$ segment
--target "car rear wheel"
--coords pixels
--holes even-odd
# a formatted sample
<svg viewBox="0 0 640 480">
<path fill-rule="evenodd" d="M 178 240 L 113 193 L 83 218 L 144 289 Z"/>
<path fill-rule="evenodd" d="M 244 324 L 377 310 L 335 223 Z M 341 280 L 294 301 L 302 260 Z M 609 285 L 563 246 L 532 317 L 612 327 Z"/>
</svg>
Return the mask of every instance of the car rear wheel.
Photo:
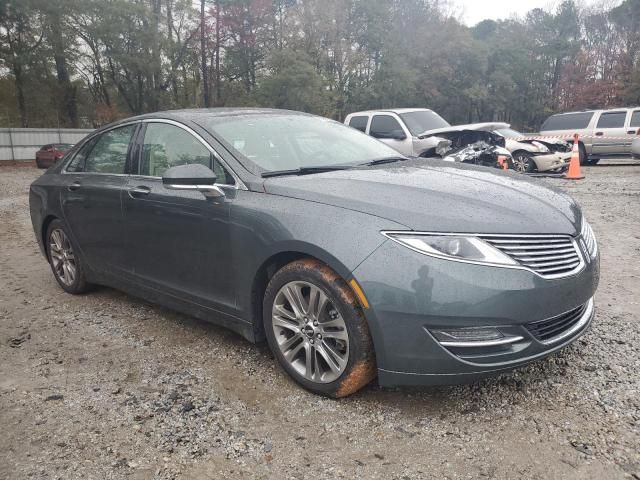
<svg viewBox="0 0 640 480">
<path fill-rule="evenodd" d="M 85 274 L 85 270 L 77 250 L 73 244 L 65 229 L 64 224 L 58 220 L 53 220 L 48 228 L 46 238 L 46 250 L 48 259 L 55 278 L 60 286 L 69 293 L 76 294 L 83 293 L 89 290 L 90 286 L 86 281 Z"/>
<path fill-rule="evenodd" d="M 530 173 L 536 171 L 536 164 L 528 153 L 524 152 L 518 152 L 513 155 L 513 162 L 515 170 L 521 173 Z"/>
<path fill-rule="evenodd" d="M 305 388 L 315 393 L 336 398 L 347 396 L 357 391 L 376 377 L 376 366 L 372 340 L 362 310 L 354 293 L 340 276 L 323 263 L 313 259 L 305 259 L 290 263 L 277 272 L 270 281 L 265 292 L 263 307 L 266 336 L 271 350 L 282 367 L 294 380 Z"/>
</svg>

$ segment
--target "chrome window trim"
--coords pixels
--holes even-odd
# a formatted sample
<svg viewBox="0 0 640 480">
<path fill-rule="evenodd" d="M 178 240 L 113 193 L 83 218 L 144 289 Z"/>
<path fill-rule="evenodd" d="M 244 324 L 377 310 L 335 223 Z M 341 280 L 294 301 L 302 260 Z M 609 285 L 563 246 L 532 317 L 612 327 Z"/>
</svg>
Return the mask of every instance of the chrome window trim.
<svg viewBox="0 0 640 480">
<path fill-rule="evenodd" d="M 199 134 L 189 127 L 179 122 L 170 119 L 152 118 L 142 119 L 142 123 L 146 124 L 151 123 L 162 123 L 172 125 L 182 129 L 186 131 L 194 137 L 207 148 L 217 161 L 219 161 L 225 169 L 230 172 L 236 183 L 235 185 L 223 184 L 214 184 L 217 186 L 229 188 L 233 188 L 237 190 L 249 190 L 244 183 L 235 172 L 210 145 L 207 141 L 202 138 Z M 163 177 L 139 175 L 132 174 L 131 176 L 136 176 L 146 178 L 151 178 L 160 179 Z"/>
<path fill-rule="evenodd" d="M 64 166 L 60 173 L 62 174 L 69 175 L 79 174 L 86 175 L 99 175 L 122 176 L 128 176 L 130 175 L 125 173 L 119 174 L 113 173 L 91 172 L 71 172 L 67 171 L 67 167 L 71 164 L 73 160 L 86 143 L 90 141 L 93 138 L 99 135 L 102 135 L 110 131 L 115 129 L 132 125 L 140 124 L 142 122 L 139 120 L 135 120 L 119 124 L 91 134 L 82 142 L 82 144 L 74 154 L 75 155 L 71 156 Z"/>
<path fill-rule="evenodd" d="M 576 237 L 570 235 L 560 234 L 492 234 L 470 233 L 434 232 L 427 232 L 406 230 L 402 231 L 396 230 L 385 230 L 380 232 L 385 237 L 404 247 L 426 256 L 451 261 L 482 266 L 528 271 L 546 280 L 558 279 L 573 276 L 581 272 L 586 266 L 586 264 L 582 250 L 576 241 Z M 475 237 L 482 240 L 482 237 L 507 238 L 515 236 L 525 238 L 561 238 L 570 240 L 578 256 L 580 263 L 576 268 L 570 271 L 559 274 L 543 275 L 530 268 L 523 265 L 509 265 L 454 258 L 447 256 L 428 253 L 408 245 L 394 238 L 393 235 L 437 236 L 456 236 Z"/>
<path fill-rule="evenodd" d="M 478 341 L 439 341 L 440 345 L 447 347 L 462 348 L 487 347 L 491 347 L 505 345 L 519 342 L 525 339 L 521 336 L 509 336 L 504 338 L 494 340 Z"/>
</svg>

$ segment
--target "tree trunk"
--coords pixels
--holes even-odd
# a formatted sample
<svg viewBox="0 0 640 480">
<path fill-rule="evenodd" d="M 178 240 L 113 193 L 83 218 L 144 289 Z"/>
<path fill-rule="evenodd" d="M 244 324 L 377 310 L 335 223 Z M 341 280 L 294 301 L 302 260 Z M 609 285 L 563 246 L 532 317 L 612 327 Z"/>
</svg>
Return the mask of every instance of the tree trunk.
<svg viewBox="0 0 640 480">
<path fill-rule="evenodd" d="M 216 35 L 215 58 L 215 66 L 216 88 L 216 105 L 221 106 L 221 82 L 220 59 L 220 47 L 221 37 L 220 14 L 220 0 L 215 0 L 216 16 Z"/>
<path fill-rule="evenodd" d="M 201 0 L 200 7 L 200 35 L 201 57 L 201 66 L 203 81 L 203 92 L 204 108 L 210 108 L 209 85 L 207 67 L 207 58 L 205 44 L 205 0 Z"/>
<path fill-rule="evenodd" d="M 61 110 L 65 116 L 64 124 L 73 128 L 77 128 L 78 124 L 78 119 L 76 89 L 71 83 L 68 71 L 64 40 L 62 36 L 62 27 L 59 15 L 55 14 L 51 16 L 50 28 L 51 30 L 51 40 L 58 84 L 61 92 Z"/>
<path fill-rule="evenodd" d="M 19 112 L 21 121 L 21 125 L 24 129 L 28 127 L 28 122 L 25 101 L 22 73 L 22 67 L 18 59 L 15 59 L 13 63 L 13 74 L 14 72 L 16 90 L 18 107 Z"/>
</svg>

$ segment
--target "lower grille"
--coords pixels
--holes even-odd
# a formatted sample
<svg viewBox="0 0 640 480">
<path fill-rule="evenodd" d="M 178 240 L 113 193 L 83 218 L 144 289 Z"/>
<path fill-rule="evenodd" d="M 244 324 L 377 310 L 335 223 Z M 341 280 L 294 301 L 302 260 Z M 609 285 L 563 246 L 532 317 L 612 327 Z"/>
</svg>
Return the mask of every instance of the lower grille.
<svg viewBox="0 0 640 480">
<path fill-rule="evenodd" d="M 580 269 L 583 264 L 582 258 L 578 252 L 576 245 L 572 237 L 559 235 L 479 235 L 482 239 L 509 256 L 522 265 L 547 278 L 554 278 L 571 275 Z"/>
<path fill-rule="evenodd" d="M 538 340 L 545 343 L 551 342 L 555 340 L 580 322 L 591 303 L 591 301 L 587 303 L 561 315 L 545 320 L 530 323 L 525 325 L 526 329 Z"/>
</svg>

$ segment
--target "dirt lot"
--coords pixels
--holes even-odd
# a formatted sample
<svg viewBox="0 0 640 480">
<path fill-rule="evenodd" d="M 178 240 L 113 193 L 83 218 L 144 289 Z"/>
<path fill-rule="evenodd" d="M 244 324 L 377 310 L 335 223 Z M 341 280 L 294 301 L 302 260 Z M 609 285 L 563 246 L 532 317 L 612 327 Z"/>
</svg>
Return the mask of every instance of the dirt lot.
<svg viewBox="0 0 640 480">
<path fill-rule="evenodd" d="M 549 478 L 640 479 L 640 208 L 640 165 L 586 167 L 587 179 L 573 184 L 563 180 L 541 180 L 561 185 L 581 202 L 599 240 L 602 254 L 602 281 L 596 297 L 598 311 L 594 326 L 586 336 L 561 353 L 511 374 L 467 386 L 417 390 L 382 390 L 374 384 L 352 398 L 339 401 L 318 398 L 296 387 L 275 364 L 266 347 L 252 345 L 227 331 L 145 303 L 113 290 L 103 288 L 85 296 L 67 296 L 57 285 L 34 240 L 28 213 L 28 186 L 41 172 L 25 168 L 0 168 L 0 478 L 196 478 Z"/>
</svg>

